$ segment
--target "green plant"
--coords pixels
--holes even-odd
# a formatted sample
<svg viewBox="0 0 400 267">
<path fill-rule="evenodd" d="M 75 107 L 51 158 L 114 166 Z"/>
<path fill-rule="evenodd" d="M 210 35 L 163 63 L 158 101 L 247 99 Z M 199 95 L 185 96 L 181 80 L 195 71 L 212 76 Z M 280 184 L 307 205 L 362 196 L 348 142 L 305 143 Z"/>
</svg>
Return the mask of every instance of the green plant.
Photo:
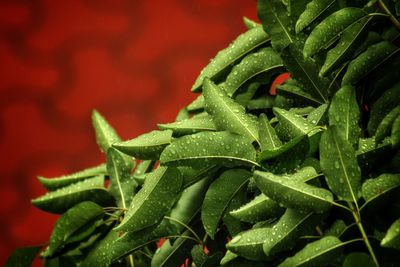
<svg viewBox="0 0 400 267">
<path fill-rule="evenodd" d="M 48 245 L 41 255 L 49 266 L 126 266 L 219 266 L 396 266 L 400 261 L 400 132 L 400 98 L 399 23 L 400 1 L 392 0 L 365 1 L 325 0 L 259 0 L 258 12 L 263 25 L 244 19 L 249 30 L 241 35 L 227 48 L 221 51 L 200 74 L 192 89 L 200 97 L 180 111 L 176 122 L 158 125 L 160 129 L 123 142 L 103 117 L 95 111 L 92 117 L 98 144 L 107 157 L 107 163 L 74 174 L 50 179 L 39 177 L 40 181 L 50 192 L 32 201 L 34 205 L 45 211 L 62 214 L 55 226 Z M 289 71 L 291 78 L 277 87 L 276 95 L 266 92 L 276 76 Z M 36 255 L 38 248 L 18 250 L 17 255 Z M 166 241 L 157 249 L 160 238 Z M 104 186 L 104 180 L 109 180 L 109 186 Z"/>
</svg>

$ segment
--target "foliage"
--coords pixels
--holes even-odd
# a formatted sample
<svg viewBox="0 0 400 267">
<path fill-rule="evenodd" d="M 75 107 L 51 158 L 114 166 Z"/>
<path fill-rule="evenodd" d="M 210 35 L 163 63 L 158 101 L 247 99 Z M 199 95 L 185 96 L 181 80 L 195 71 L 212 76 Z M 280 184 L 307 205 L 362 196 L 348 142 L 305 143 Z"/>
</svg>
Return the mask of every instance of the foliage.
<svg viewBox="0 0 400 267">
<path fill-rule="evenodd" d="M 200 96 L 180 112 L 176 122 L 158 125 L 160 129 L 123 142 L 101 114 L 95 111 L 92 118 L 98 144 L 107 157 L 107 163 L 77 173 L 52 179 L 40 177 L 39 181 L 50 191 L 31 202 L 40 209 L 62 215 L 56 224 L 47 247 L 41 254 L 47 266 L 216 266 L 351 266 L 355 263 L 362 263 L 366 266 L 394 266 L 400 262 L 400 144 L 400 85 L 399 74 L 400 44 L 399 0 L 346 0 L 259 0 L 258 11 L 262 26 L 245 18 L 248 31 L 242 34 L 227 48 L 219 52 L 199 76 L 192 89 Z M 276 76 L 289 71 L 291 78 L 278 87 L 276 96 L 267 91 Z M 37 248 L 25 250 L 29 259 Z M 8 266 L 15 264 L 15 254 Z M 19 256 L 24 250 L 17 250 Z"/>
</svg>

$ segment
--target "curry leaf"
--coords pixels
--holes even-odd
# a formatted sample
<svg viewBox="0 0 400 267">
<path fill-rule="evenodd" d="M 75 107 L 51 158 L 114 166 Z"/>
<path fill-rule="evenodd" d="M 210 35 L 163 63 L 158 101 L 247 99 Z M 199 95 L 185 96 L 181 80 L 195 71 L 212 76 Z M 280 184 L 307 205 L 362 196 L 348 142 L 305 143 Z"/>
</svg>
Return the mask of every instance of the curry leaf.
<svg viewBox="0 0 400 267">
<path fill-rule="evenodd" d="M 208 114 L 203 114 L 205 115 L 201 115 L 195 116 L 189 119 L 182 120 L 182 121 L 165 124 L 158 124 L 158 127 L 162 130 L 172 130 L 175 135 L 185 135 L 194 133 L 202 131 L 215 131 L 216 129 L 212 119 Z"/>
<path fill-rule="evenodd" d="M 87 179 L 50 192 L 38 198 L 32 200 L 32 204 L 41 209 L 48 212 L 55 213 L 62 213 L 66 211 L 70 208 L 79 203 L 85 201 L 91 201 L 100 204 L 108 204 L 112 202 L 112 198 L 104 186 L 104 176 L 101 175 L 96 177 Z"/>
<path fill-rule="evenodd" d="M 400 218 L 393 223 L 387 231 L 386 235 L 385 236 L 382 240 L 381 242 L 381 246 L 386 247 L 393 248 L 399 250 L 400 250 Z"/>
<path fill-rule="evenodd" d="M 266 172 L 254 171 L 254 178 L 257 186 L 265 195 L 284 206 L 290 208 L 305 212 L 313 211 L 317 213 L 324 213 L 329 209 L 333 201 L 333 197 L 331 192 L 325 189 L 313 186 L 294 179 L 289 179 L 283 176 L 274 175 L 274 174 Z"/>
<path fill-rule="evenodd" d="M 311 0 L 307 5 L 305 11 L 301 14 L 296 23 L 295 29 L 297 34 L 298 33 L 302 31 L 312 23 L 316 20 L 334 5 L 336 1 L 334 0 Z"/>
<path fill-rule="evenodd" d="M 215 57 L 201 72 L 199 76 L 196 80 L 192 88 L 192 92 L 197 92 L 201 90 L 201 87 L 205 78 L 207 77 L 217 82 L 220 78 L 220 76 L 230 68 L 232 64 L 244 56 L 249 52 L 262 45 L 269 41 L 269 36 L 266 34 L 261 26 L 257 26 L 238 36 L 227 48 L 220 51 Z"/>
<path fill-rule="evenodd" d="M 347 85 L 338 90 L 333 97 L 329 110 L 329 124 L 336 126 L 338 133 L 340 133 L 344 139 L 353 145 L 353 147 L 356 147 L 358 142 L 361 130 L 359 126 L 360 114 L 359 107 L 357 103 L 356 96 L 355 88 L 349 85 Z"/>
<path fill-rule="evenodd" d="M 327 236 L 315 241 L 308 244 L 301 250 L 291 257 L 287 258 L 284 262 L 279 265 L 279 267 L 285 267 L 308 266 L 322 266 L 329 262 L 331 263 L 339 261 L 341 252 L 343 248 L 343 244 L 337 237 L 331 236 Z"/>
<path fill-rule="evenodd" d="M 351 267 L 359 265 L 359 266 L 368 267 L 374 267 L 376 266 L 374 262 L 370 256 L 365 253 L 359 252 L 355 252 L 348 254 L 344 260 L 342 267 Z"/>
<path fill-rule="evenodd" d="M 206 111 L 211 115 L 218 130 L 227 130 L 247 137 L 259 143 L 258 131 L 256 117 L 246 113 L 244 107 L 237 103 L 232 99 L 226 95 L 226 93 L 208 79 L 205 79 L 204 84 L 203 93 L 206 105 Z"/>
<path fill-rule="evenodd" d="M 174 168 L 159 167 L 147 176 L 145 183 L 138 193 L 136 194 L 132 200 L 132 204 L 125 215 L 124 220 L 115 229 L 119 231 L 127 231 L 134 232 L 159 223 L 176 201 L 176 195 L 180 192 L 182 184 L 182 177 L 178 170 Z"/>
<path fill-rule="evenodd" d="M 400 116 L 399 116 L 394 120 L 393 125 L 391 132 L 391 140 L 393 148 L 398 148 L 400 144 Z"/>
<path fill-rule="evenodd" d="M 262 113 L 259 118 L 259 131 L 260 143 L 261 151 L 268 150 L 274 150 L 280 147 L 282 144 L 274 129 L 270 124 L 267 117 L 264 113 Z"/>
<path fill-rule="evenodd" d="M 172 138 L 172 130 L 166 130 L 164 131 L 153 131 L 149 133 L 143 134 L 133 139 L 119 143 L 114 144 L 113 147 L 126 154 L 139 158 L 143 160 L 152 159 L 158 159 L 161 153 L 167 145 L 171 144 Z"/>
<path fill-rule="evenodd" d="M 344 200 L 356 202 L 358 200 L 359 192 L 361 188 L 361 176 L 354 149 L 348 141 L 344 139 L 335 126 L 331 126 L 321 135 L 320 148 L 320 157 L 321 167 L 325 175 L 326 180 L 330 189 L 340 198 Z"/>
<path fill-rule="evenodd" d="M 248 171 L 241 169 L 233 169 L 225 172 L 212 183 L 209 188 L 205 196 L 204 201 L 202 207 L 201 215 L 204 228 L 209 236 L 213 239 L 217 230 L 218 224 L 226 210 L 233 197 L 244 187 L 251 175 Z"/>
<path fill-rule="evenodd" d="M 400 115 L 400 105 L 399 105 L 391 111 L 386 115 L 378 126 L 375 136 L 375 141 L 377 145 L 381 143 L 383 139 L 391 134 L 392 125 L 393 125 L 395 121 Z"/>
<path fill-rule="evenodd" d="M 162 152 L 160 159 L 161 163 L 170 166 L 188 166 L 194 164 L 220 164 L 225 166 L 258 165 L 255 161 L 256 153 L 255 149 L 251 146 L 251 142 L 248 138 L 224 131 L 222 132 L 202 132 L 182 137 L 175 140 Z"/>
<path fill-rule="evenodd" d="M 107 152 L 108 148 L 110 148 L 113 143 L 120 142 L 121 140 L 117 133 L 101 114 L 95 110 L 94 110 L 92 114 L 92 122 L 95 129 L 97 142 L 101 150 L 105 153 Z"/>
<path fill-rule="evenodd" d="M 319 126 L 324 125 L 327 123 L 328 117 L 328 104 L 322 104 L 317 108 L 310 112 L 311 113 L 307 116 L 307 120 L 313 124 L 314 125 Z"/>
<path fill-rule="evenodd" d="M 47 190 L 52 191 L 60 188 L 86 179 L 94 176 L 103 175 L 107 175 L 106 164 L 100 164 L 100 165 L 93 167 L 74 173 L 57 177 L 50 178 L 46 178 L 41 176 L 37 176 L 40 182 Z"/>
</svg>

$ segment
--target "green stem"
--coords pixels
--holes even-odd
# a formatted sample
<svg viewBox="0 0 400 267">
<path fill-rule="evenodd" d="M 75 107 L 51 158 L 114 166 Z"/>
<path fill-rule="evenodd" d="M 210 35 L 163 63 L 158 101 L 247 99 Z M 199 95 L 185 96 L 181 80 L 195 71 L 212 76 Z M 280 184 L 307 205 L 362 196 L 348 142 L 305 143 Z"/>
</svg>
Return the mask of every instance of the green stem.
<svg viewBox="0 0 400 267">
<path fill-rule="evenodd" d="M 365 244 L 374 262 L 377 267 L 381 267 L 380 266 L 376 256 L 370 243 L 367 235 L 361 222 L 361 220 L 359 211 L 358 206 L 354 207 L 352 203 L 349 203 L 349 205 L 353 212 L 352 213 L 356 223 L 359 229 Z"/>
<path fill-rule="evenodd" d="M 168 216 L 164 216 L 164 218 L 169 220 L 172 221 L 173 221 L 185 227 L 189 232 L 193 234 L 193 236 L 198 240 L 196 241 L 203 245 L 203 241 L 201 239 L 194 230 L 184 223 L 174 218 Z"/>
<path fill-rule="evenodd" d="M 387 7 L 383 1 L 384 0 L 379 0 L 378 3 L 379 7 L 387 14 L 394 25 L 399 29 L 400 29 L 400 23 L 396 18 L 391 12 L 388 7 Z"/>
<path fill-rule="evenodd" d="M 128 257 L 129 265 L 132 267 L 136 266 L 134 264 L 134 260 L 133 255 L 129 255 Z"/>
</svg>

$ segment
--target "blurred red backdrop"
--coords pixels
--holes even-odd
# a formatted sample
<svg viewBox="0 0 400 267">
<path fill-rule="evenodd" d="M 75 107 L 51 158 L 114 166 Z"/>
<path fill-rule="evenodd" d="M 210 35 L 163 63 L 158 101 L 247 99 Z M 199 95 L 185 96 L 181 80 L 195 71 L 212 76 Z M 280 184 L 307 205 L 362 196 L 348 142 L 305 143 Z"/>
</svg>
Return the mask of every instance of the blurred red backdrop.
<svg viewBox="0 0 400 267">
<path fill-rule="evenodd" d="M 191 85 L 202 68 L 217 51 L 223 48 L 236 36 L 245 30 L 242 21 L 243 14 L 256 20 L 256 0 L 228 0 L 168 0 L 143 1 L 137 0 L 84 0 L 80 1 L 11 0 L 0 2 L 0 147 L 1 163 L 0 174 L 2 179 L 0 189 L 0 266 L 4 263 L 10 252 L 17 247 L 45 243 L 57 216 L 45 213 L 31 206 L 30 199 L 45 192 L 36 180 L 35 175 L 56 176 L 97 164 L 104 160 L 96 145 L 90 121 L 91 109 L 96 108 L 103 114 L 124 138 L 131 138 L 155 128 L 157 122 L 171 122 L 180 108 L 195 98 L 190 92 Z"/>
</svg>

